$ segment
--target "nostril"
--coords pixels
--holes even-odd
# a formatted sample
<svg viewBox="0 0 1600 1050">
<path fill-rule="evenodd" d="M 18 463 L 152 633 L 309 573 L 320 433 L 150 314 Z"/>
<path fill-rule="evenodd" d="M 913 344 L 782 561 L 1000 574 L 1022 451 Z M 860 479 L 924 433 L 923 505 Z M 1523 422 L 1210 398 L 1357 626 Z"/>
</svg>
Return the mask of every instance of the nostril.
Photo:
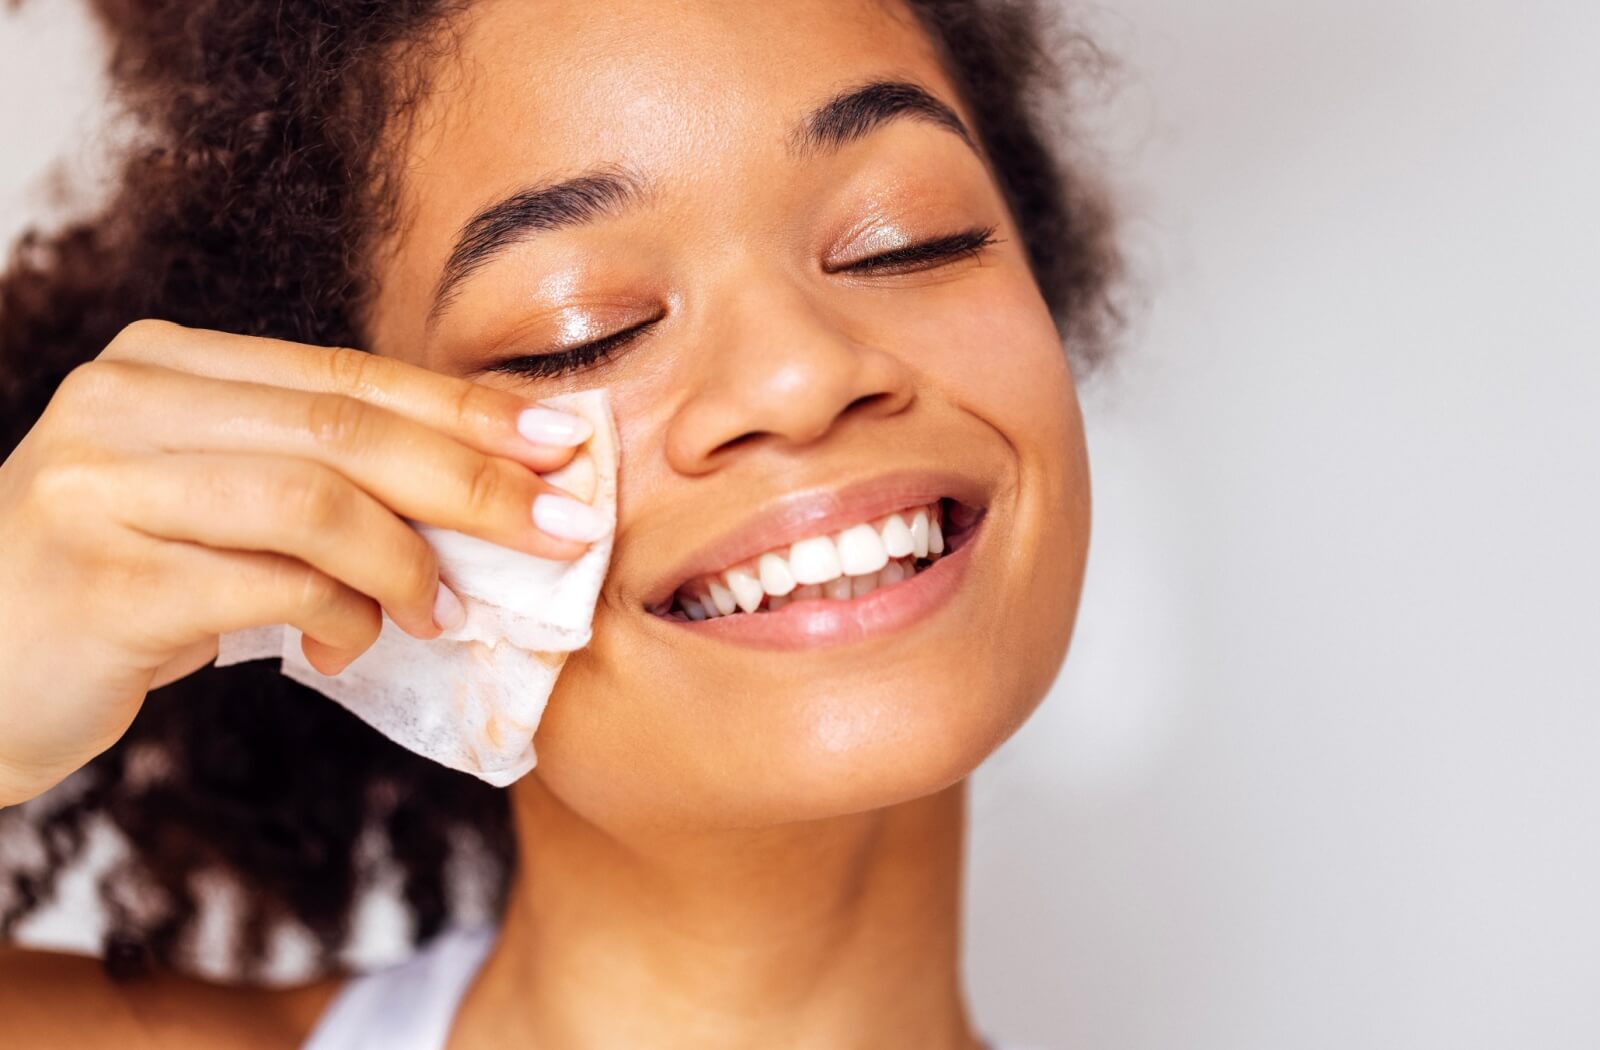
<svg viewBox="0 0 1600 1050">
<path fill-rule="evenodd" d="M 765 431 L 750 431 L 726 441 L 715 450 L 718 454 L 724 453 L 733 449 L 747 444 L 771 432 Z"/>
<path fill-rule="evenodd" d="M 881 390 L 856 397 L 840 410 L 829 412 L 818 412 L 816 403 L 796 401 L 775 406 L 775 410 L 782 410 L 786 417 L 764 420 L 772 425 L 762 429 L 753 428 L 734 435 L 710 447 L 701 458 L 705 461 L 724 457 L 729 453 L 764 438 L 776 438 L 795 444 L 808 444 L 824 437 L 837 425 L 842 417 L 864 408 L 884 414 L 896 410 L 906 402 L 893 391 Z"/>
<path fill-rule="evenodd" d="M 889 399 L 890 395 L 884 391 L 878 393 L 863 395 L 855 399 L 847 405 L 845 411 L 848 412 L 876 402 L 882 402 Z"/>
</svg>

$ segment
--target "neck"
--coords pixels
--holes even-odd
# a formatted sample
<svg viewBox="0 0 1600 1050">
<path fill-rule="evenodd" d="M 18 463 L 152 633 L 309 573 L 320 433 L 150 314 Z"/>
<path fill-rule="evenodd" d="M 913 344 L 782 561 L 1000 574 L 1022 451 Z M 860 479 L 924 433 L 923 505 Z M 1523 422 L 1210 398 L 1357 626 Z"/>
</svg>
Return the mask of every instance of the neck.
<svg viewBox="0 0 1600 1050">
<path fill-rule="evenodd" d="M 960 885 L 966 792 L 964 782 L 929 797 L 868 813 L 781 827 L 622 842 L 580 818 L 531 777 L 512 794 L 522 857 L 499 942 L 462 1007 L 454 1045 L 480 1047 L 694 1047 L 698 1050 L 758 1046 L 795 1050 L 914 1046 L 937 1050 L 978 1050 L 966 1013 L 959 976 Z"/>
</svg>

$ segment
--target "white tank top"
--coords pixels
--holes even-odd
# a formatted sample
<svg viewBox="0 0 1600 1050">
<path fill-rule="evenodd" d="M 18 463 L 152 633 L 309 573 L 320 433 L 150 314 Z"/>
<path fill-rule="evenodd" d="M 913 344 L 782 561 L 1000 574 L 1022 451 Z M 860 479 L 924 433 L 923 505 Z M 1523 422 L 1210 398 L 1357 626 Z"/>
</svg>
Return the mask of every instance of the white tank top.
<svg viewBox="0 0 1600 1050">
<path fill-rule="evenodd" d="M 301 1050 L 445 1050 L 450 1026 L 468 986 L 487 956 L 496 936 L 493 927 L 449 930 L 404 963 L 350 979 L 337 994 Z M 986 1050 L 1035 1050 L 1029 1047 L 988 1041 Z"/>
</svg>

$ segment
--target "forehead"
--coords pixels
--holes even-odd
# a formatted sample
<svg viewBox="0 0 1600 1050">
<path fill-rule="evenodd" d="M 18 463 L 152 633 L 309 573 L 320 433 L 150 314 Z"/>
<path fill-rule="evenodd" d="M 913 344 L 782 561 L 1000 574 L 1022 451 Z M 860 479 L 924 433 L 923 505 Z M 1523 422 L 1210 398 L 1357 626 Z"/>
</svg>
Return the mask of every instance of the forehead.
<svg viewBox="0 0 1600 1050">
<path fill-rule="evenodd" d="M 705 160 L 737 155 L 736 143 L 721 136 L 773 129 L 842 78 L 877 69 L 938 75 L 932 49 L 906 9 L 891 0 L 530 0 L 486 0 L 471 8 L 443 60 L 419 118 L 414 173 L 419 178 L 445 176 L 449 166 L 427 163 L 455 148 L 476 148 L 503 158 L 508 166 L 536 160 L 559 163 L 638 156 L 658 167 L 677 159 Z"/>
<path fill-rule="evenodd" d="M 739 188 L 773 189 L 775 167 L 788 165 L 784 138 L 795 120 L 839 89 L 877 75 L 913 80 L 968 117 L 926 36 L 898 0 L 481 0 L 454 24 L 428 75 L 428 91 L 409 119 L 397 184 L 404 221 L 384 284 L 413 304 L 426 295 L 462 224 L 487 203 L 537 181 L 617 163 L 649 176 L 682 205 L 711 204 L 727 213 Z"/>
</svg>

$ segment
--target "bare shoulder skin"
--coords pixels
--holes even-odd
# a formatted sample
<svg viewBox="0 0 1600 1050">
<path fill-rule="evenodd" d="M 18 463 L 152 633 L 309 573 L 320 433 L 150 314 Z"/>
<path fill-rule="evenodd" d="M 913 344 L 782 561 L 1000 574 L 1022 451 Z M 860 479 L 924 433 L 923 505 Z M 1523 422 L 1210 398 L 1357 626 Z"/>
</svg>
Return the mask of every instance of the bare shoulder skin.
<svg viewBox="0 0 1600 1050">
<path fill-rule="evenodd" d="M 239 989 L 165 973 L 125 983 L 109 979 L 98 960 L 67 954 L 0 947 L 0 1017 L 4 1018 L 6 1045 L 53 1050 L 58 1047 L 76 1050 L 180 1050 L 187 1047 L 227 1046 L 241 1050 L 283 1050 L 300 1046 L 338 986 L 338 979 L 286 990 Z"/>
</svg>

